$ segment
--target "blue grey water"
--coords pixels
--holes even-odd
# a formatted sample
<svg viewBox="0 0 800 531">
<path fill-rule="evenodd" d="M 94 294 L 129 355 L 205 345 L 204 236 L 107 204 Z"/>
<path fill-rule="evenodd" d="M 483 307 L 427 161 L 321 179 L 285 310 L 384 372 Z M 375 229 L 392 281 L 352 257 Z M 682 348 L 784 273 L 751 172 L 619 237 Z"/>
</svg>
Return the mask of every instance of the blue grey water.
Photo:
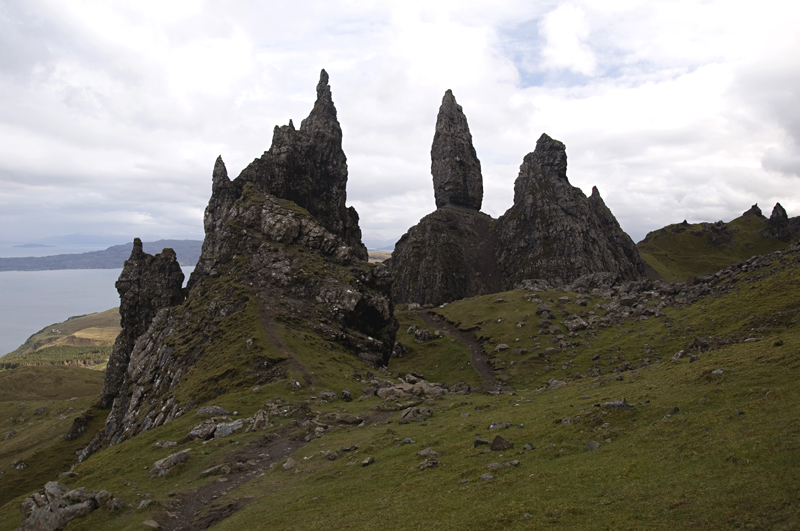
<svg viewBox="0 0 800 531">
<path fill-rule="evenodd" d="M 0 272 L 0 356 L 16 349 L 31 335 L 51 324 L 63 321 L 72 316 L 104 311 L 119 306 L 119 298 L 114 285 L 122 269 L 94 270 L 16 271 Z M 182 267 L 187 280 L 194 267 Z"/>
</svg>

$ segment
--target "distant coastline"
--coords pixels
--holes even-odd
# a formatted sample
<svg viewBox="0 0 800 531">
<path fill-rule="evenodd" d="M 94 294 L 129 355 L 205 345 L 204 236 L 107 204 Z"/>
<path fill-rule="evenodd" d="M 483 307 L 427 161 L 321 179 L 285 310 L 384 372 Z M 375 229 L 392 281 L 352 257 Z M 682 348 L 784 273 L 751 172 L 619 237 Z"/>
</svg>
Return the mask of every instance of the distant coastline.
<svg viewBox="0 0 800 531">
<path fill-rule="evenodd" d="M 132 246 L 132 242 L 124 244 L 111 246 L 104 250 L 70 254 L 62 254 L 38 257 L 16 257 L 0 258 L 0 271 L 35 271 L 81 269 L 115 269 L 122 268 L 126 259 L 130 256 Z M 199 258 L 202 246 L 202 241 L 196 240 L 159 240 L 154 242 L 144 242 L 144 251 L 151 254 L 160 253 L 163 249 L 168 247 L 174 250 L 181 265 L 194 266 Z M 14 247 L 32 248 L 49 247 L 43 244 L 25 244 Z"/>
</svg>

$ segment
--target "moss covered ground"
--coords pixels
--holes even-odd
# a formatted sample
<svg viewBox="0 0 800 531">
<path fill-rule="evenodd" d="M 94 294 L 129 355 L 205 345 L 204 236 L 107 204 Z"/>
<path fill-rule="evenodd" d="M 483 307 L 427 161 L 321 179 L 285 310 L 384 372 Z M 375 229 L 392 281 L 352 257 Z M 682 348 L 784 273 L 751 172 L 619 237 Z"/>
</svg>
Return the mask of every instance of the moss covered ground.
<svg viewBox="0 0 800 531">
<path fill-rule="evenodd" d="M 399 412 L 388 411 L 377 396 L 327 402 L 317 399 L 320 390 L 348 388 L 359 398 L 362 378 L 372 369 L 301 326 L 275 322 L 257 338 L 269 352 L 286 357 L 287 377 L 253 388 L 234 387 L 207 401 L 248 416 L 278 396 L 284 403 L 301 405 L 320 418 L 333 413 L 373 419 L 362 426 L 349 424 L 304 444 L 291 455 L 300 465 L 285 471 L 279 462 L 207 503 L 242 507 L 212 529 L 454 529 L 795 529 L 800 527 L 800 390 L 796 383 L 800 365 L 800 333 L 796 324 L 800 303 L 800 266 L 785 258 L 769 268 L 742 274 L 730 293 L 665 308 L 666 318 L 633 319 L 605 328 L 580 331 L 567 348 L 551 351 L 553 334 L 540 334 L 531 292 L 514 291 L 459 301 L 433 311 L 480 338 L 498 377 L 515 391 L 496 394 L 449 395 L 420 404 L 434 412 L 426 421 L 400 424 Z M 210 466 L 230 462 L 232 454 L 276 432 L 287 438 L 301 427 L 291 418 L 276 418 L 274 428 L 207 442 L 193 441 L 172 449 L 155 447 L 158 440 L 181 440 L 199 419 L 193 412 L 100 453 L 74 468 L 77 476 L 63 479 L 67 485 L 109 490 L 131 506 L 119 512 L 101 509 L 71 524 L 69 529 L 139 529 L 148 518 L 168 525 L 176 494 L 225 479 L 201 474 Z M 451 335 L 419 344 L 405 331 L 410 325 L 425 326 L 419 312 L 398 308 L 399 340 L 410 350 L 404 357 L 391 359 L 386 377 L 417 370 L 432 381 L 480 383 L 479 375 L 465 364 L 470 352 Z M 575 294 L 556 291 L 535 294 L 560 313 L 603 312 L 600 298 L 590 298 L 586 306 L 577 305 Z M 18 502 L 45 481 L 0 500 L 0 531 L 19 526 Z M 155 460 L 189 447 L 191 459 L 162 478 L 150 479 L 148 472 Z M 697 360 L 669 361 L 674 352 L 685 348 L 697 338 L 709 339 L 717 348 L 696 352 Z M 491 441 L 498 434 L 514 444 L 511 450 L 491 451 L 472 445 L 476 435 Z M 419 451 L 429 447 L 438 452 L 438 467 L 421 469 Z M 240 327 L 264 326 L 255 314 L 242 313 Z M 606 402 L 626 399 L 632 410 L 603 407 Z M 64 448 L 52 446 L 40 459 L 51 459 Z M 3 460 L 3 484 L 14 474 Z M 564 387 L 548 389 L 552 378 L 565 382 Z M 334 461 L 323 457 L 331 449 L 339 454 Z M 154 500 L 151 505 L 137 510 L 142 499 Z M 232 354 L 221 363 L 242 363 Z M 508 428 L 489 428 L 495 422 L 510 424 Z M 360 465 L 370 455 L 376 460 L 370 466 Z"/>
</svg>

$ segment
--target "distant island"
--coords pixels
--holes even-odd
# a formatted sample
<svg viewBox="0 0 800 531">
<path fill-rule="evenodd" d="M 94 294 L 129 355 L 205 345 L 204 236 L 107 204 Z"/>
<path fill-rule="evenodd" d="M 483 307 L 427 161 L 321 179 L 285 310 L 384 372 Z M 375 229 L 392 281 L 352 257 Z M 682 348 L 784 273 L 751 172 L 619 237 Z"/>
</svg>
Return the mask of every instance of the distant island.
<svg viewBox="0 0 800 531">
<path fill-rule="evenodd" d="M 30 271 L 80 269 L 111 269 L 122 268 L 126 259 L 130 256 L 133 243 L 110 246 L 106 250 L 72 254 L 63 254 L 40 257 L 18 257 L 0 258 L 0 271 Z M 160 240 L 153 242 L 144 242 L 143 246 L 145 251 L 153 254 L 161 252 L 163 248 L 172 248 L 176 253 L 180 264 L 186 266 L 192 266 L 196 264 L 201 251 L 202 241 L 196 240 Z M 18 247 L 48 247 L 42 244 L 25 244 Z"/>
<path fill-rule="evenodd" d="M 35 243 L 25 243 L 27 244 L 15 245 L 12 247 L 19 248 L 42 248 L 55 247 L 52 245 L 41 244 Z"/>
</svg>

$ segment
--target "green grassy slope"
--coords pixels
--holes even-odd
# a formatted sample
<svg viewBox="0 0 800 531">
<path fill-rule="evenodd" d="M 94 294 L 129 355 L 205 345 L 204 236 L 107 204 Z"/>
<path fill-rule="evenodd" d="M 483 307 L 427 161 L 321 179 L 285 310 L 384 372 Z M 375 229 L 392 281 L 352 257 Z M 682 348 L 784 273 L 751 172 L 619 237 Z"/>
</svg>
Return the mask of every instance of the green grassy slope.
<svg viewBox="0 0 800 531">
<path fill-rule="evenodd" d="M 265 434 L 275 433 L 302 446 L 291 455 L 300 465 L 285 471 L 279 461 L 237 488 L 220 490 L 217 498 L 205 500 L 198 516 L 209 515 L 214 507 L 239 507 L 212 529 L 400 529 L 535 529 L 557 526 L 567 529 L 796 529 L 800 524 L 800 388 L 795 384 L 800 366 L 800 263 L 788 254 L 768 267 L 739 274 L 729 293 L 666 307 L 664 318 L 632 319 L 604 328 L 579 331 L 569 347 L 552 351 L 551 334 L 541 336 L 531 292 L 516 291 L 459 301 L 434 311 L 481 338 L 498 378 L 514 388 L 514 393 L 455 395 L 417 401 L 434 412 L 427 421 L 399 424 L 399 413 L 376 396 L 327 403 L 316 398 L 321 390 L 348 387 L 357 398 L 368 367 L 348 354 L 327 349 L 324 341 L 296 324 L 277 323 L 256 340 L 267 341 L 296 361 L 286 378 L 252 388 L 231 388 L 209 401 L 248 416 L 277 396 L 322 420 L 338 415 L 373 419 L 363 426 L 349 424 L 305 444 L 302 417 L 274 418 L 274 428 L 204 443 L 195 441 L 170 449 L 153 446 L 159 440 L 179 440 L 200 420 L 192 413 L 99 453 L 75 468 L 76 477 L 63 479 L 67 485 L 109 490 L 132 506 L 116 513 L 104 508 L 70 525 L 70 530 L 137 529 L 149 518 L 168 526 L 181 493 L 205 485 L 224 485 L 228 477 L 200 473 L 212 465 L 235 462 L 234 453 L 263 443 Z M 412 349 L 404 357 L 390 360 L 389 373 L 423 372 L 431 381 L 480 383 L 479 376 L 465 365 L 469 351 L 450 336 L 418 344 L 404 330 L 412 324 L 424 325 L 418 313 L 400 309 L 398 339 Z M 600 297 L 590 298 L 586 307 L 575 304 L 576 294 L 553 291 L 536 295 L 553 306 L 555 312 L 604 314 Z M 189 447 L 191 459 L 162 478 L 150 479 L 147 472 L 155 460 Z M 18 504 L 27 492 L 19 490 L 12 499 L 0 501 L 0 531 L 19 526 Z M 705 338 L 717 348 L 700 352 L 695 362 L 668 360 L 677 351 L 685 348 L 697 338 Z M 490 440 L 498 434 L 515 444 L 512 450 L 485 452 L 486 446 L 472 446 L 476 434 Z M 438 454 L 438 468 L 420 470 L 420 451 L 431 446 Z M 633 410 L 609 409 L 603 403 L 625 398 Z M 294 390 L 289 381 L 308 375 L 313 383 Z M 566 383 L 562 388 L 547 389 L 553 377 Z M 489 429 L 493 422 L 509 422 L 513 427 Z M 330 461 L 321 454 L 336 449 L 339 458 Z M 136 509 L 143 498 L 155 501 L 146 508 Z M 376 462 L 364 468 L 360 462 L 370 455 Z M 597 450 L 585 449 L 588 442 L 599 443 Z M 240 326 L 255 326 L 246 315 Z M 560 318 L 552 320 L 566 337 Z M 7 470 L 5 478 L 22 473 Z"/>
<path fill-rule="evenodd" d="M 121 329 L 119 311 L 117 307 L 106 311 L 72 317 L 62 322 L 50 325 L 32 335 L 16 350 L 0 358 L 0 364 L 12 364 L 26 366 L 68 364 L 104 368 L 112 349 L 115 340 Z"/>
<path fill-rule="evenodd" d="M 745 260 L 753 256 L 765 254 L 786 248 L 789 244 L 774 238 L 765 237 L 760 234 L 767 226 L 766 219 L 753 216 L 742 216 L 724 224 L 730 231 L 730 239 L 724 238 L 715 244 L 707 232 L 703 232 L 703 224 L 674 224 L 649 233 L 637 246 L 646 262 L 667 282 L 684 281 L 690 276 L 699 276 L 717 271 L 737 262 Z"/>
<path fill-rule="evenodd" d="M 97 430 L 101 427 L 107 411 L 96 413 L 86 434 L 73 441 L 67 442 L 60 437 L 71 428 L 74 419 L 90 410 L 103 387 L 103 373 L 65 366 L 43 366 L 39 367 L 21 367 L 0 372 L 0 454 L 0 505 L 22 492 L 33 492 L 68 469 L 76 460 L 75 451 L 86 445 Z M 20 460 L 26 463 L 27 468 L 21 472 L 10 466 Z"/>
</svg>

